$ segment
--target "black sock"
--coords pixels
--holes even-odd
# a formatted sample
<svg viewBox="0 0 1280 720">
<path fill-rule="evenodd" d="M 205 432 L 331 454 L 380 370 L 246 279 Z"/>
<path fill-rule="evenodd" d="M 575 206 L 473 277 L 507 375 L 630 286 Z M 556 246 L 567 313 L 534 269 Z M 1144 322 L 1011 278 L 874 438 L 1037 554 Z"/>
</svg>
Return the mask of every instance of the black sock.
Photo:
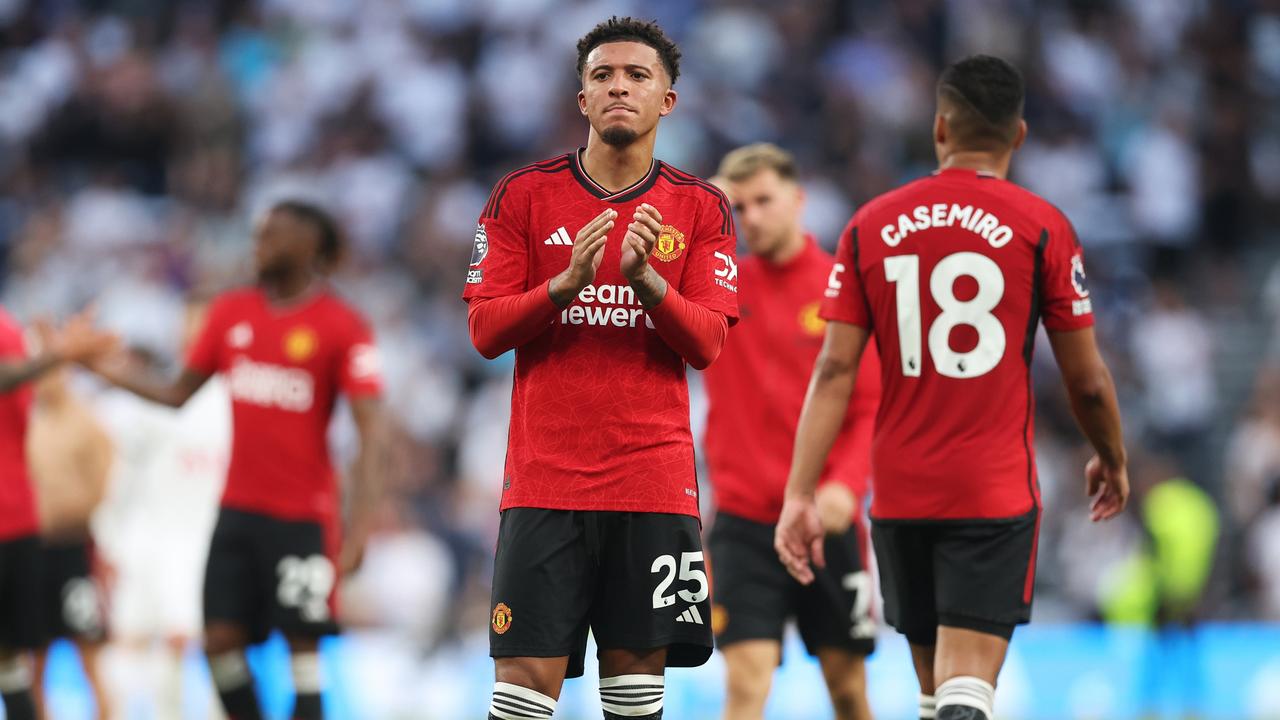
<svg viewBox="0 0 1280 720">
<path fill-rule="evenodd" d="M 604 711 L 604 716 L 605 720 L 661 720 L 663 713 L 662 709 L 660 709 L 656 712 L 648 715 L 642 716 L 625 717 L 612 713 L 608 711 Z"/>
<path fill-rule="evenodd" d="M 219 690 L 218 694 L 229 720 L 263 720 L 253 682 L 242 684 L 231 690 Z"/>
<path fill-rule="evenodd" d="M 981 710 L 969 706 L 955 705 L 949 705 L 937 710 L 936 720 L 990 720 L 986 713 Z"/>
<path fill-rule="evenodd" d="M 321 696 L 319 693 L 298 693 L 295 697 L 295 703 L 292 718 L 295 720 L 323 720 L 323 710 Z"/>
<path fill-rule="evenodd" d="M 37 718 L 32 691 L 29 689 L 2 694 L 7 720 L 33 720 Z"/>
</svg>

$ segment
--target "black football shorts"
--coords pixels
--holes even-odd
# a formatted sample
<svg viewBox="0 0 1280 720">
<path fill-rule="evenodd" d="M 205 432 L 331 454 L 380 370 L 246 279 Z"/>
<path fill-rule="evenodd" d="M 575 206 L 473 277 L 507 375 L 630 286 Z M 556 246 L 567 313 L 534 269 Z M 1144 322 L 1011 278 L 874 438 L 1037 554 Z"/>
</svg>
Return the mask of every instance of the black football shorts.
<svg viewBox="0 0 1280 720">
<path fill-rule="evenodd" d="M 0 541 L 0 650 L 25 649 L 35 648 L 41 645 L 40 630 L 40 597 L 41 577 L 40 540 L 35 534 Z"/>
<path fill-rule="evenodd" d="M 600 649 L 648 649 L 666 646 L 668 667 L 691 667 L 703 664 L 712 652 L 710 585 L 696 517 L 678 514 L 509 508 L 502 513 L 493 580 L 489 635 L 491 657 L 570 657 L 566 677 L 582 676 L 588 630 Z"/>
<path fill-rule="evenodd" d="M 326 552 L 325 529 L 320 523 L 307 521 L 285 521 L 261 514 L 221 508 L 211 542 L 203 591 L 205 625 L 226 622 L 246 628 L 253 643 L 264 641 L 274 628 L 286 634 L 313 637 L 335 634 L 338 630 L 332 611 L 337 578 L 333 558 Z"/>
<path fill-rule="evenodd" d="M 1010 638 L 1016 625 L 1030 622 L 1040 510 L 1034 509 L 1025 515 L 1001 519 L 927 521 L 917 520 L 873 520 L 873 542 L 879 569 L 886 621 L 916 645 L 935 645 L 938 625 L 967 629 Z"/>
<path fill-rule="evenodd" d="M 820 648 L 836 648 L 867 656 L 874 651 L 876 626 L 869 613 L 874 590 L 870 575 L 864 567 L 859 528 L 855 525 L 843 534 L 827 537 L 824 544 L 826 568 L 815 569 L 815 582 L 805 587 L 791 577 L 778 558 L 773 546 L 775 525 L 761 523 L 721 512 L 716 518 L 708 540 L 713 577 L 713 628 L 718 646 L 723 647 L 739 641 L 761 639 L 781 640 L 787 620 L 794 617 L 808 652 L 815 655 Z"/>
<path fill-rule="evenodd" d="M 43 638 L 47 643 L 63 637 L 92 642 L 102 641 L 106 639 L 105 608 L 103 594 L 92 573 L 92 548 L 88 540 L 70 541 L 45 541 L 41 547 L 42 577 L 41 587 L 42 631 Z"/>
</svg>

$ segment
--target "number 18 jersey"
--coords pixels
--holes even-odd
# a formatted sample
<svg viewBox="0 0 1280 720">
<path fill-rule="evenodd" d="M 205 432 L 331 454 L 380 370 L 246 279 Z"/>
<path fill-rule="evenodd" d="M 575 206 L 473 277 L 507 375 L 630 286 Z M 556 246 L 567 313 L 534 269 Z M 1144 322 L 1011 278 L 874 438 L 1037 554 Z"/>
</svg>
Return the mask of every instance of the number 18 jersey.
<svg viewBox="0 0 1280 720">
<path fill-rule="evenodd" d="M 823 318 L 862 326 L 875 333 L 881 361 L 883 391 L 872 448 L 873 498 L 871 512 L 877 519 L 952 519 L 1005 518 L 1025 514 L 1040 505 L 1033 447 L 1034 402 L 1030 382 L 1031 357 L 1039 321 L 1052 331 L 1069 331 L 1093 325 L 1080 245 L 1067 218 L 1053 206 L 1025 189 L 986 173 L 950 168 L 878 197 L 858 210 L 843 234 L 822 311 Z"/>
</svg>

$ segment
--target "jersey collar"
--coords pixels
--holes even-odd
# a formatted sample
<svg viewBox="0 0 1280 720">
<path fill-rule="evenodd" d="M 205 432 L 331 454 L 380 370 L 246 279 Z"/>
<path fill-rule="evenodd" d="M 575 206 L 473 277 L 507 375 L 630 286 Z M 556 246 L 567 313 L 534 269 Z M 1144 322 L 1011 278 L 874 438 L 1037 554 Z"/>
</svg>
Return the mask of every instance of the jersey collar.
<svg viewBox="0 0 1280 720">
<path fill-rule="evenodd" d="M 639 180 L 628 187 L 615 192 L 611 192 L 591 179 L 582 164 L 582 154 L 586 148 L 580 148 L 573 155 L 573 161 L 570 165 L 571 172 L 580 185 L 596 198 L 610 202 L 624 202 L 637 198 L 651 188 L 657 180 L 659 164 L 656 159 L 651 159 L 651 165 L 649 171 Z"/>
</svg>

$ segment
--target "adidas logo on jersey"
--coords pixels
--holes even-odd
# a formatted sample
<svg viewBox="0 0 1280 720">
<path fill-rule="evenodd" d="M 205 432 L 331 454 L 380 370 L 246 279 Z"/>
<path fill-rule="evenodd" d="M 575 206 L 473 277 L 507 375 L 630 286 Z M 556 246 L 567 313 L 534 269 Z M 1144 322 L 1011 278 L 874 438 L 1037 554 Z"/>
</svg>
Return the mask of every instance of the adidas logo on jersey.
<svg viewBox="0 0 1280 720">
<path fill-rule="evenodd" d="M 676 622 L 682 622 L 703 625 L 704 622 L 698 609 L 697 606 L 691 606 L 678 616 Z"/>
<path fill-rule="evenodd" d="M 572 246 L 573 242 L 569 237 L 564 227 L 560 226 L 551 236 L 544 240 L 544 245 L 551 245 Z"/>
</svg>

